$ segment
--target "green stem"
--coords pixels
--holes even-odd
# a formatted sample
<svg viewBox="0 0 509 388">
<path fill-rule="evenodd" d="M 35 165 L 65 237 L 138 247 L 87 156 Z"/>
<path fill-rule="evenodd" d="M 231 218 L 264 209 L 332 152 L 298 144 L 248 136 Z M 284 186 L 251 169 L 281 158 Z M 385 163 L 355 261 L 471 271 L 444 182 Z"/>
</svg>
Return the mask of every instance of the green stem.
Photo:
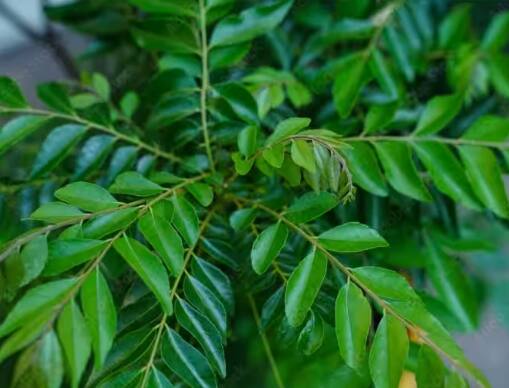
<svg viewBox="0 0 509 388">
<path fill-rule="evenodd" d="M 284 388 L 285 386 L 283 382 L 277 365 L 274 357 L 268 340 L 261 325 L 261 320 L 254 300 L 251 294 L 248 294 L 247 296 L 258 331 L 263 343 L 264 349 L 270 364 L 276 384 L 280 388 Z"/>
<path fill-rule="evenodd" d="M 207 114 L 207 96 L 209 85 L 208 56 L 207 30 L 206 17 L 206 9 L 204 4 L 204 0 L 199 0 L 200 16 L 201 63 L 202 69 L 202 75 L 201 79 L 202 81 L 200 91 L 200 108 L 201 122 L 205 144 L 206 151 L 211 169 L 215 173 L 215 165 L 212 153 L 208 129 Z"/>
<path fill-rule="evenodd" d="M 180 158 L 169 152 L 163 151 L 156 147 L 143 142 L 137 138 L 126 135 L 117 131 L 113 128 L 89 121 L 78 116 L 38 109 L 26 108 L 18 109 L 20 108 L 10 108 L 0 107 L 0 113 L 24 114 L 28 114 L 46 116 L 53 118 L 61 119 L 84 125 L 88 127 L 111 135 L 121 141 L 132 144 L 139 148 L 147 151 L 155 155 L 155 156 L 175 162 L 181 162 Z"/>
</svg>

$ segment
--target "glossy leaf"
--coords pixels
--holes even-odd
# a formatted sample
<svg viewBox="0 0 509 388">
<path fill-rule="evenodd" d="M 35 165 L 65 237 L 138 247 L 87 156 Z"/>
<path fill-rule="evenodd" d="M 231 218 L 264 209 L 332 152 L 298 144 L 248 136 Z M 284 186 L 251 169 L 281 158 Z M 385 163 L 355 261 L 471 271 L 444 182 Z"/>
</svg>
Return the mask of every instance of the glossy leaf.
<svg viewBox="0 0 509 388">
<path fill-rule="evenodd" d="M 306 223 L 315 219 L 318 218 L 338 205 L 339 201 L 338 197 L 333 194 L 327 192 L 313 193 L 307 193 L 300 197 L 289 207 L 285 213 L 285 217 L 289 220 L 295 223 Z"/>
<path fill-rule="evenodd" d="M 211 186 L 200 182 L 195 182 L 186 186 L 187 191 L 203 206 L 208 206 L 212 203 L 214 196 L 213 190 Z"/>
<path fill-rule="evenodd" d="M 23 140 L 42 127 L 46 124 L 47 120 L 44 116 L 27 116 L 18 117 L 10 121 L 0 129 L 0 156 L 19 142 Z"/>
<path fill-rule="evenodd" d="M 57 239 L 49 243 L 48 252 L 49 250 L 48 261 L 44 269 L 43 275 L 50 275 L 48 276 L 59 274 L 88 261 L 100 254 L 103 250 L 107 243 L 101 240 L 81 239 L 64 239 L 66 240 Z"/>
<path fill-rule="evenodd" d="M 193 206 L 182 196 L 172 196 L 172 203 L 174 207 L 174 216 L 172 222 L 187 243 L 192 246 L 197 241 L 199 234 L 199 221 Z"/>
<path fill-rule="evenodd" d="M 115 194 L 123 194 L 144 197 L 156 195 L 164 191 L 163 187 L 153 182 L 146 178 L 138 172 L 125 172 L 116 177 L 114 183 L 110 186 L 109 191 Z"/>
<path fill-rule="evenodd" d="M 440 131 L 451 122 L 460 110 L 462 101 L 461 96 L 455 95 L 445 95 L 443 96 L 437 96 L 428 101 L 415 130 L 414 134 L 422 136 L 434 134 Z"/>
<path fill-rule="evenodd" d="M 84 237 L 92 239 L 99 239 L 107 235 L 125 228 L 135 220 L 139 210 L 135 208 L 125 208 L 108 213 L 94 218 L 85 224 L 83 228 Z"/>
<path fill-rule="evenodd" d="M 381 247 L 387 247 L 388 243 L 373 229 L 363 224 L 355 222 L 352 222 L 343 224 L 324 232 L 317 237 L 321 245 L 327 249 L 336 252 L 358 252 Z"/>
<path fill-rule="evenodd" d="M 86 211 L 96 212 L 117 207 L 119 203 L 109 192 L 102 187 L 88 182 L 73 182 L 57 190 L 54 195 L 58 199 L 80 208 Z"/>
<path fill-rule="evenodd" d="M 16 81 L 3 75 L 0 79 L 0 105 L 11 108 L 25 108 L 28 104 Z"/>
<path fill-rule="evenodd" d="M 286 243 L 288 235 L 288 229 L 284 223 L 280 222 L 270 226 L 260 233 L 254 242 L 251 252 L 251 263 L 254 270 L 259 275 L 264 273 L 270 266 L 274 260 L 279 254 Z"/>
</svg>

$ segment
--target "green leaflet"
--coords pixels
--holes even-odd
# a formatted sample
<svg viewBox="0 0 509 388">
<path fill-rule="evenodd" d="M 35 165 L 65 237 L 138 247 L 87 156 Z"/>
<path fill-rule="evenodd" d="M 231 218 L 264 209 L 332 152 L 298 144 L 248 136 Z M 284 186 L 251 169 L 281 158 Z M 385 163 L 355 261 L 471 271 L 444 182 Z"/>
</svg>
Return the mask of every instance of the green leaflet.
<svg viewBox="0 0 509 388">
<path fill-rule="evenodd" d="M 102 99 L 107 101 L 110 99 L 111 95 L 111 87 L 108 80 L 105 77 L 105 76 L 99 73 L 94 73 L 92 76 L 92 85 L 96 92 Z"/>
<path fill-rule="evenodd" d="M 148 382 L 148 386 L 152 388 L 171 388 L 175 386 L 167 379 L 167 378 L 164 374 L 157 369 L 153 368 L 150 373 L 149 379 Z"/>
<path fill-rule="evenodd" d="M 253 244 L 251 252 L 251 263 L 254 270 L 257 274 L 261 275 L 267 270 L 283 248 L 286 243 L 288 235 L 288 227 L 283 223 L 278 221 L 278 223 L 270 226 L 259 234 Z"/>
<path fill-rule="evenodd" d="M 478 326 L 479 314 L 476 296 L 472 285 L 463 270 L 455 259 L 445 254 L 431 238 L 427 235 L 426 240 L 429 254 L 427 260 L 427 271 L 432 283 L 440 298 L 451 312 L 457 317 L 466 330 L 473 330 Z"/>
<path fill-rule="evenodd" d="M 182 236 L 188 245 L 192 246 L 196 243 L 199 233 L 199 221 L 193 206 L 182 196 L 173 196 L 171 200 L 174 208 L 174 215 L 172 221 L 173 224 Z"/>
<path fill-rule="evenodd" d="M 35 387 L 59 388 L 63 382 L 64 369 L 60 345 L 54 331 L 48 331 L 39 339 L 22 353 L 19 357 L 16 364 L 12 378 L 12 386 L 18 387 L 23 386 L 28 382 Z"/>
<path fill-rule="evenodd" d="M 116 177 L 114 183 L 110 186 L 109 191 L 115 194 L 123 194 L 143 197 L 152 196 L 160 193 L 165 190 L 163 187 L 153 182 L 146 178 L 138 172 L 125 172 Z"/>
<path fill-rule="evenodd" d="M 361 371 L 366 360 L 366 343 L 369 332 L 372 317 L 371 308 L 368 301 L 357 286 L 349 281 L 346 285 L 342 287 L 336 300 L 335 313 L 335 329 L 341 355 L 346 364 L 354 370 Z"/>
<path fill-rule="evenodd" d="M 348 162 L 348 166 L 352 174 L 354 182 L 367 191 L 380 196 L 388 196 L 388 189 L 374 153 L 370 145 L 360 142 L 353 142 L 342 150 Z"/>
<path fill-rule="evenodd" d="M 204 351 L 207 358 L 223 379 L 226 375 L 226 365 L 224 356 L 224 352 L 222 344 L 222 336 L 216 328 L 207 317 L 203 315 L 184 300 L 179 298 L 176 304 L 175 313 L 179 324 L 193 336 L 199 343 Z"/>
<path fill-rule="evenodd" d="M 279 143 L 263 149 L 262 155 L 265 160 L 271 166 L 277 168 L 281 168 L 283 164 L 285 156 L 285 147 L 284 143 Z"/>
<path fill-rule="evenodd" d="M 139 97 L 135 92 L 130 91 L 125 94 L 122 98 L 120 102 L 120 107 L 122 112 L 126 117 L 131 118 L 137 110 L 140 102 Z"/>
<path fill-rule="evenodd" d="M 464 169 L 451 150 L 446 145 L 436 142 L 415 142 L 412 145 L 418 156 L 428 171 L 438 189 L 449 196 L 455 201 L 461 203 L 465 206 L 476 210 L 480 210 L 480 204 L 471 187 L 464 172 Z"/>
<path fill-rule="evenodd" d="M 47 262 L 48 256 L 48 245 L 46 236 L 38 236 L 26 244 L 21 251 L 20 254 L 14 254 L 7 258 L 4 269 L 4 273 L 8 287 L 11 288 L 16 289 L 30 283 L 33 279 L 37 278 L 44 268 Z"/>
<path fill-rule="evenodd" d="M 381 132 L 393 119 L 396 113 L 398 105 L 397 103 L 389 103 L 382 105 L 375 105 L 370 108 L 366 116 L 364 130 L 365 134 L 369 134 L 377 132 Z"/>
<path fill-rule="evenodd" d="M 224 98 L 231 108 L 235 115 L 247 123 L 252 124 L 256 124 L 258 121 L 258 109 L 256 101 L 247 89 L 239 83 L 235 83 L 231 82 L 217 87 L 217 92 Z"/>
<path fill-rule="evenodd" d="M 109 154 L 116 140 L 113 136 L 107 135 L 97 135 L 89 138 L 85 143 L 81 149 L 79 154 L 76 160 L 76 164 L 73 176 L 73 180 L 83 179 L 87 177 L 102 165 Z"/>
<path fill-rule="evenodd" d="M 200 182 L 195 182 L 186 186 L 186 190 L 203 206 L 208 207 L 213 201 L 214 195 L 213 190 L 211 186 Z"/>
<path fill-rule="evenodd" d="M 417 387 L 428 388 L 444 387 L 445 374 L 446 370 L 441 358 L 429 347 L 425 345 L 422 345 L 419 351 L 418 355 L 416 375 Z"/>
<path fill-rule="evenodd" d="M 300 350 L 303 354 L 307 356 L 311 355 L 317 351 L 322 345 L 324 338 L 324 324 L 323 320 L 319 314 L 316 314 L 311 311 L 310 316 L 300 333 L 298 339 L 298 346 Z"/>
<path fill-rule="evenodd" d="M 64 239 L 66 240 L 57 239 L 49 243 L 48 252 L 49 250 L 48 260 L 44 270 L 43 274 L 47 276 L 56 275 L 88 261 L 100 254 L 107 243 L 107 241 L 86 239 Z"/>
<path fill-rule="evenodd" d="M 252 208 L 245 209 L 239 209 L 232 213 L 229 219 L 230 226 L 237 232 L 239 232 L 247 228 L 255 219 L 257 214 L 256 209 Z"/>
<path fill-rule="evenodd" d="M 403 74 L 405 78 L 408 82 L 412 82 L 415 77 L 415 72 L 410 53 L 405 41 L 406 37 L 402 34 L 397 32 L 394 26 L 388 24 L 383 30 L 383 36 L 386 44 L 398 68 Z"/>
<path fill-rule="evenodd" d="M 395 190 L 414 199 L 427 202 L 432 199 L 426 187 L 419 177 L 418 172 L 412 160 L 409 145 L 402 143 L 385 141 L 376 143 L 374 145 L 383 167 L 388 181 Z"/>
<path fill-rule="evenodd" d="M 91 342 L 85 320 L 75 301 L 71 300 L 66 306 L 61 313 L 57 323 L 58 334 L 71 375 L 71 387 L 78 387 L 80 380 L 85 368 L 91 352 Z"/>
<path fill-rule="evenodd" d="M 312 193 L 307 193 L 295 200 L 285 213 L 285 217 L 292 222 L 299 223 L 306 223 L 320 217 L 322 215 L 336 207 L 339 203 L 339 199 L 336 195 L 326 192 L 315 193 L 311 192 Z"/>
<path fill-rule="evenodd" d="M 43 221 L 50 223 L 56 223 L 72 219 L 78 219 L 84 215 L 79 209 L 73 206 L 69 205 L 59 202 L 48 202 L 40 207 L 31 214 L 30 218 L 34 220 Z"/>
<path fill-rule="evenodd" d="M 68 91 L 64 85 L 57 82 L 47 82 L 49 83 L 42 84 L 37 87 L 37 94 L 40 99 L 50 108 L 63 113 L 73 113 L 72 105 L 68 95 Z"/>
<path fill-rule="evenodd" d="M 0 80 L 0 106 L 3 106 L 11 108 L 25 108 L 28 104 L 24 96 L 17 83 L 12 79 L 1 75 Z"/>
<path fill-rule="evenodd" d="M 224 19 L 219 22 L 214 29 L 210 41 L 210 46 L 230 45 L 243 42 L 248 41 L 273 29 L 281 22 L 293 4 L 292 0 L 284 0 L 268 5 L 262 5 L 249 8 L 243 11 L 237 16 L 231 16 Z"/>
<path fill-rule="evenodd" d="M 234 292 L 230 280 L 226 274 L 214 265 L 196 256 L 195 257 L 191 264 L 193 275 L 212 291 L 225 307 L 228 312 L 232 313 L 234 308 L 235 301 L 234 300 Z"/>
<path fill-rule="evenodd" d="M 482 42 L 482 47 L 487 50 L 493 50 L 493 51 L 502 49 L 507 43 L 509 39 L 509 11 L 499 13 L 495 16 L 494 16 L 484 34 Z"/>
<path fill-rule="evenodd" d="M 467 176 L 475 193 L 480 199 L 485 206 L 501 217 L 505 218 L 509 217 L 509 205 L 506 194 L 499 165 L 493 152 L 489 149 L 476 146 L 459 146 L 459 152 L 462 160 L 465 166 Z"/>
<path fill-rule="evenodd" d="M 81 289 L 81 302 L 87 325 L 90 335 L 95 358 L 94 361 L 94 367 L 99 370 L 104 363 L 107 355 L 110 350 L 115 336 L 117 327 L 117 317 L 116 310 L 112 296 L 106 280 L 97 267 L 90 274 L 84 283 Z"/>
<path fill-rule="evenodd" d="M 277 143 L 284 139 L 296 134 L 309 126 L 311 119 L 307 118 L 299 117 L 293 117 L 279 122 L 274 131 L 268 138 L 265 143 L 266 146 L 273 145 L 271 144 Z"/>
<path fill-rule="evenodd" d="M 439 32 L 439 46 L 442 48 L 452 48 L 461 42 L 469 32 L 470 24 L 470 6 L 465 4 L 457 7 L 451 12 L 447 16 L 440 25 Z"/>
<path fill-rule="evenodd" d="M 381 247 L 387 247 L 388 243 L 374 230 L 363 224 L 355 222 L 345 223 L 323 233 L 318 236 L 318 240 L 323 247 L 334 252 L 358 252 Z"/>
<path fill-rule="evenodd" d="M 385 312 L 383 319 L 379 324 L 375 335 L 369 357 L 369 370 L 376 388 L 397 388 L 399 383 L 409 348 L 409 342 L 405 326 L 396 318 Z"/>
<path fill-rule="evenodd" d="M 74 124 L 66 124 L 53 129 L 44 141 L 34 163 L 30 174 L 30 178 L 37 178 L 43 176 L 47 173 L 52 170 L 70 153 L 72 149 L 80 140 L 86 131 L 86 127 Z"/>
<path fill-rule="evenodd" d="M 48 121 L 47 117 L 39 116 L 30 116 L 21 116 L 11 120 L 0 129 L 0 156 L 12 147 L 45 125 Z"/>
<path fill-rule="evenodd" d="M 313 150 L 312 146 L 308 142 L 304 140 L 293 140 L 291 146 L 291 156 L 293 161 L 299 166 L 304 168 L 311 173 L 314 173 L 316 169 Z"/>
<path fill-rule="evenodd" d="M 122 230 L 135 220 L 139 210 L 135 208 L 126 208 L 124 209 L 117 210 L 94 218 L 84 225 L 83 230 L 84 237 L 92 239 L 99 239 L 116 231 Z"/>
<path fill-rule="evenodd" d="M 164 267 L 156 256 L 143 245 L 137 241 L 124 235 L 123 238 L 116 240 L 113 245 L 115 249 L 128 263 L 141 278 L 146 285 L 155 295 L 161 304 L 163 309 L 166 314 L 172 314 L 172 306 L 170 298 L 170 287 L 168 279 L 168 275 Z"/>
<path fill-rule="evenodd" d="M 327 271 L 327 259 L 325 255 L 318 251 L 313 251 L 303 259 L 292 273 L 288 281 L 285 296 L 285 311 L 287 319 L 291 326 L 298 326 L 303 323 L 321 287 Z"/>
<path fill-rule="evenodd" d="M 227 314 L 223 305 L 213 292 L 199 280 L 191 276 L 187 276 L 184 282 L 184 291 L 186 299 L 196 308 L 205 315 L 206 315 L 222 335 L 223 339 L 226 337 L 227 323 Z"/>
<path fill-rule="evenodd" d="M 71 289 L 75 286 L 77 279 L 73 278 L 68 278 L 49 282 L 35 287 L 28 290 L 9 313 L 6 318 L 0 326 L 0 337 L 5 336 L 21 326 L 26 322 L 46 312 L 54 307 L 63 300 Z"/>
<path fill-rule="evenodd" d="M 443 96 L 437 96 L 432 98 L 427 104 L 419 120 L 416 128 L 414 134 L 419 136 L 430 135 L 437 133 L 450 123 L 459 112 L 462 104 L 462 96 L 458 95 L 445 95 Z"/>
<path fill-rule="evenodd" d="M 114 153 L 111 159 L 106 176 L 105 184 L 109 184 L 122 172 L 130 168 L 134 162 L 137 155 L 137 148 L 133 146 L 124 146 L 118 148 Z"/>
<path fill-rule="evenodd" d="M 178 276 L 181 272 L 183 268 L 184 258 L 184 249 L 181 238 L 173 228 L 170 223 L 155 213 L 155 208 L 154 210 L 142 217 L 138 222 L 138 227 L 145 238 L 155 249 L 156 251 L 161 257 L 173 276 Z"/>
<path fill-rule="evenodd" d="M 86 182 L 73 182 L 57 190 L 54 195 L 58 199 L 62 201 L 78 207 L 86 211 L 97 212 L 103 210 L 114 208 L 119 206 L 119 203 L 107 190 L 100 186 Z"/>
<path fill-rule="evenodd" d="M 214 374 L 205 357 L 191 345 L 182 338 L 178 333 L 171 329 L 167 329 L 163 338 L 161 351 L 162 357 L 168 367 L 184 381 L 189 385 L 194 388 L 217 387 L 217 383 Z"/>
<path fill-rule="evenodd" d="M 360 90 L 369 79 L 369 73 L 367 70 L 367 59 L 365 53 L 361 52 L 360 53 L 356 53 L 342 59 L 341 65 L 337 70 L 337 75 L 334 82 L 333 91 L 333 96 L 335 105 L 341 117 L 348 117 L 356 103 Z"/>
<path fill-rule="evenodd" d="M 243 156 L 247 158 L 254 154 L 257 148 L 258 142 L 258 138 L 260 130 L 257 126 L 253 125 L 249 125 L 244 128 L 239 134 L 237 140 L 238 149 Z"/>
</svg>

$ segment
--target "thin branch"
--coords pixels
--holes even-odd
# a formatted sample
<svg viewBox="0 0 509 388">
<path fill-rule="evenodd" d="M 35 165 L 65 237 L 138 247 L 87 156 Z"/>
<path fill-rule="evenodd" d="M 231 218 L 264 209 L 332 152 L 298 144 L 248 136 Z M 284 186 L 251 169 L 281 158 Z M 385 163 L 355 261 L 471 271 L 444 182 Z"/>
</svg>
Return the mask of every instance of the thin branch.
<svg viewBox="0 0 509 388">
<path fill-rule="evenodd" d="M 252 312 L 257 328 L 259 334 L 262 340 L 263 346 L 271 367 L 276 384 L 280 388 L 284 388 L 285 386 L 283 382 L 276 362 L 271 349 L 270 344 L 261 325 L 260 315 L 259 314 L 254 300 L 251 294 L 248 294 L 247 296 Z"/>
<path fill-rule="evenodd" d="M 163 151 L 156 147 L 143 142 L 137 138 L 129 136 L 119 132 L 112 127 L 105 126 L 82 118 L 76 115 L 72 115 L 45 110 L 29 108 L 14 108 L 0 107 L 0 113 L 24 114 L 41 115 L 73 122 L 84 125 L 88 127 L 111 135 L 121 141 L 132 144 L 153 154 L 156 156 L 175 162 L 181 162 L 182 160 L 172 153 Z"/>
</svg>

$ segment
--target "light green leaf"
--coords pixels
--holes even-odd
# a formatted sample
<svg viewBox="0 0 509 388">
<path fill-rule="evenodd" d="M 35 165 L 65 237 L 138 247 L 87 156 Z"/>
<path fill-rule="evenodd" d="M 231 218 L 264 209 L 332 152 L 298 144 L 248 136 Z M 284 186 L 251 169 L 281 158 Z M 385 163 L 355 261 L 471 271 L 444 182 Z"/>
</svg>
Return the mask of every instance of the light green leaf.
<svg viewBox="0 0 509 388">
<path fill-rule="evenodd" d="M 285 156 L 285 147 L 284 143 L 278 143 L 264 149 L 262 155 L 265 161 L 271 166 L 277 168 L 281 168 L 283 164 Z"/>
<path fill-rule="evenodd" d="M 149 378 L 148 383 L 148 387 L 151 388 L 173 388 L 174 386 L 167 378 L 165 375 L 156 368 L 152 368 Z"/>
<path fill-rule="evenodd" d="M 375 147 L 388 180 L 392 187 L 397 191 L 414 199 L 426 202 L 432 199 L 426 187 L 419 177 L 419 175 L 411 156 L 411 151 L 408 145 L 403 143 L 386 141 L 375 143 Z"/>
<path fill-rule="evenodd" d="M 95 358 L 94 366 L 97 371 L 101 368 L 110 350 L 116 333 L 117 323 L 117 316 L 113 298 L 107 283 L 100 270 L 96 268 L 92 271 L 83 284 L 81 291 L 81 303 L 92 342 L 92 348 L 94 352 Z"/>
<path fill-rule="evenodd" d="M 238 147 L 241 154 L 246 158 L 251 156 L 256 151 L 258 143 L 259 127 L 252 125 L 246 127 L 239 133 L 237 141 Z"/>
<path fill-rule="evenodd" d="M 318 236 L 318 240 L 323 247 L 334 252 L 359 252 L 371 249 L 383 247 L 387 247 L 388 245 L 384 238 L 379 235 L 377 231 L 363 224 L 356 222 L 350 222 L 338 226 L 334 228 L 324 232 Z"/>
<path fill-rule="evenodd" d="M 232 153 L 231 157 L 234 162 L 235 170 L 240 176 L 243 176 L 249 173 L 253 165 L 255 160 L 254 158 L 244 159 L 239 152 L 234 152 L 236 153 Z"/>
<path fill-rule="evenodd" d="M 465 174 L 464 169 L 453 153 L 446 145 L 436 142 L 414 142 L 413 147 L 419 158 L 425 166 L 438 189 L 450 197 L 455 201 L 461 203 L 465 206 L 474 209 L 479 210 L 481 206 L 469 183 Z"/>
<path fill-rule="evenodd" d="M 46 117 L 38 116 L 20 116 L 10 121 L 1 128 L 0 133 L 0 156 L 12 147 L 45 125 L 48 121 Z"/>
<path fill-rule="evenodd" d="M 444 95 L 442 96 L 436 96 L 427 102 L 426 106 L 419 120 L 416 128 L 413 134 L 421 136 L 434 134 L 440 131 L 450 123 L 460 111 L 462 104 L 462 95 Z"/>
<path fill-rule="evenodd" d="M 78 387 L 89 357 L 91 352 L 91 342 L 85 320 L 79 308 L 72 299 L 66 306 L 61 313 L 57 323 L 58 334 L 67 362 L 71 378 L 71 386 L 74 388 Z"/>
<path fill-rule="evenodd" d="M 100 97 L 107 102 L 110 98 L 111 92 L 111 87 L 108 80 L 105 77 L 105 76 L 99 73 L 94 73 L 92 76 L 92 85 L 95 90 Z"/>
<path fill-rule="evenodd" d="M 466 330 L 473 330 L 478 326 L 479 314 L 475 292 L 464 271 L 455 259 L 445 254 L 436 243 L 427 235 L 426 240 L 429 254 L 427 260 L 427 272 L 436 291 L 441 300 L 447 307 L 459 320 Z"/>
<path fill-rule="evenodd" d="M 342 149 L 348 163 L 348 167 L 353 177 L 354 182 L 370 193 L 380 196 L 388 196 L 388 189 L 374 153 L 370 145 L 360 142 L 349 143 L 349 147 Z"/>
<path fill-rule="evenodd" d="M 290 207 L 286 210 L 285 215 L 286 218 L 295 223 L 306 223 L 320 217 L 337 206 L 339 202 L 339 198 L 335 195 L 327 192 L 322 192 L 318 193 L 312 192 L 311 193 L 307 193 L 295 200 Z"/>
<path fill-rule="evenodd" d="M 203 315 L 180 297 L 177 301 L 175 311 L 176 317 L 180 325 L 192 335 L 198 342 L 201 346 L 207 358 L 223 379 L 226 375 L 226 365 L 224 356 L 224 352 L 222 344 L 222 336 L 216 328 L 207 317 Z"/>
<path fill-rule="evenodd" d="M 289 118 L 282 121 L 277 125 L 273 133 L 269 137 L 264 144 L 267 146 L 271 145 L 297 133 L 309 126 L 311 119 L 307 118 L 299 117 L 292 117 L 294 118 Z"/>
<path fill-rule="evenodd" d="M 178 276 L 181 272 L 183 268 L 184 256 L 184 248 L 180 237 L 171 225 L 170 223 L 160 216 L 154 210 L 144 216 L 138 221 L 138 226 L 145 239 L 152 245 L 172 274 L 174 276 Z"/>
<path fill-rule="evenodd" d="M 213 190 L 211 186 L 200 182 L 195 182 L 186 186 L 186 190 L 203 206 L 207 207 L 212 203 L 214 196 Z"/>
<path fill-rule="evenodd" d="M 32 168 L 30 175 L 31 179 L 40 177 L 52 170 L 71 152 L 73 147 L 78 143 L 86 131 L 86 127 L 74 124 L 66 124 L 53 129 L 46 139 L 44 141 L 40 149 Z"/>
<path fill-rule="evenodd" d="M 50 223 L 56 223 L 72 219 L 78 219 L 84 215 L 79 209 L 73 206 L 69 205 L 59 202 L 49 202 L 36 209 L 29 217 L 34 220 L 43 221 Z"/>
<path fill-rule="evenodd" d="M 327 258 L 322 252 L 314 251 L 303 259 L 292 273 L 288 281 L 285 296 L 285 313 L 290 325 L 296 327 L 303 323 L 321 287 L 327 271 Z"/>
<path fill-rule="evenodd" d="M 364 130 L 365 134 L 370 134 L 380 132 L 394 119 L 398 105 L 397 103 L 389 103 L 382 105 L 375 105 L 371 106 L 366 116 Z"/>
<path fill-rule="evenodd" d="M 256 209 L 252 208 L 248 208 L 244 209 L 238 209 L 232 213 L 229 219 L 230 226 L 237 232 L 239 232 L 247 228 L 255 219 L 257 214 Z"/>
<path fill-rule="evenodd" d="M 102 187 L 92 183 L 86 182 L 73 182 L 57 190 L 54 195 L 58 199 L 80 208 L 86 211 L 97 212 L 108 209 L 111 209 L 119 206 L 120 204 L 107 190 Z"/>
<path fill-rule="evenodd" d="M 0 105 L 10 108 L 24 108 L 28 106 L 28 104 L 21 90 L 16 82 L 12 79 L 8 77 L 2 76 L 0 78 Z"/>
<path fill-rule="evenodd" d="M 136 219 L 138 212 L 138 208 L 126 208 L 124 209 L 116 210 L 110 213 L 96 217 L 84 225 L 83 230 L 84 237 L 92 239 L 100 239 L 107 235 L 125 228 Z"/>
<path fill-rule="evenodd" d="M 47 237 L 43 235 L 35 238 L 26 244 L 19 255 L 13 255 L 8 258 L 5 263 L 4 272 L 7 282 L 10 286 L 12 283 L 14 288 L 18 288 L 27 284 L 39 276 L 46 264 L 48 257 L 48 250 Z"/>
<path fill-rule="evenodd" d="M 168 279 L 168 275 L 164 267 L 156 256 L 142 244 L 135 240 L 124 235 L 123 238 L 116 240 L 113 245 L 115 249 L 128 263 L 141 278 L 146 285 L 155 295 L 161 304 L 163 309 L 166 314 L 172 314 L 172 306 L 170 298 L 170 287 Z"/>
<path fill-rule="evenodd" d="M 189 246 L 194 245 L 198 239 L 199 235 L 199 220 L 193 207 L 183 196 L 173 196 L 171 200 L 174 207 L 174 216 L 172 222 Z"/>
<path fill-rule="evenodd" d="M 352 54 L 342 59 L 341 63 L 338 67 L 336 76 L 332 92 L 335 106 L 341 117 L 348 117 L 356 103 L 360 91 L 363 86 L 369 79 L 369 74 L 367 71 L 367 57 L 363 52 Z"/>
<path fill-rule="evenodd" d="M 463 42 L 470 30 L 471 21 L 470 18 L 470 12 L 471 8 L 468 4 L 464 4 L 457 7 L 451 12 L 447 16 L 440 25 L 439 30 L 439 45 L 441 48 L 452 49 L 459 46 Z"/>
<path fill-rule="evenodd" d="M 385 312 L 383 319 L 379 324 L 375 335 L 369 357 L 369 370 L 376 388 L 398 388 L 400 379 L 409 349 L 409 342 L 405 326 L 396 318 Z"/>
<path fill-rule="evenodd" d="M 44 314 L 53 308 L 59 303 L 64 300 L 66 296 L 76 284 L 77 279 L 73 278 L 68 278 L 49 282 L 35 287 L 28 290 L 9 313 L 4 321 L 0 326 L 0 338 L 10 333 L 32 319 L 36 319 L 40 314 Z"/>
<path fill-rule="evenodd" d="M 316 169 L 313 150 L 311 145 L 307 141 L 303 140 L 293 140 L 291 144 L 291 156 L 293 161 L 299 166 L 304 168 L 310 172 L 310 173 L 314 173 Z"/>
<path fill-rule="evenodd" d="M 342 287 L 336 300 L 335 313 L 335 329 L 341 355 L 346 364 L 350 367 L 360 372 L 365 364 L 367 352 L 366 351 L 366 343 L 371 323 L 372 316 L 370 304 L 362 292 L 356 285 L 349 281 L 346 285 Z"/>
<path fill-rule="evenodd" d="M 200 388 L 217 387 L 217 383 L 214 374 L 205 357 L 197 350 L 182 338 L 178 333 L 173 330 L 168 328 L 163 338 L 161 351 L 162 357 L 168 367 L 192 388 Z"/>
<path fill-rule="evenodd" d="M 284 0 L 268 5 L 260 5 L 246 9 L 237 16 L 230 16 L 220 21 L 214 29 L 211 38 L 210 45 L 215 46 L 230 45 L 251 40 L 274 29 L 284 18 L 293 4 L 292 0 Z"/>
<path fill-rule="evenodd" d="M 125 94 L 122 98 L 120 102 L 120 107 L 122 112 L 127 118 L 131 118 L 137 110 L 140 102 L 139 96 L 134 92 L 130 91 Z"/>
<path fill-rule="evenodd" d="M 442 361 L 438 355 L 429 347 L 425 345 L 422 345 L 419 351 L 418 355 L 416 375 L 416 381 L 419 388 L 439 388 L 444 387 L 445 374 L 446 370 Z"/>
<path fill-rule="evenodd" d="M 509 217 L 509 206 L 501 173 L 501 170 L 495 155 L 490 149 L 482 147 L 465 145 L 459 147 L 459 152 L 465 168 L 467 176 L 475 193 L 480 199 L 485 206 L 501 217 L 505 218 Z"/>
<path fill-rule="evenodd" d="M 264 273 L 271 265 L 274 260 L 279 254 L 285 245 L 288 235 L 288 229 L 284 223 L 280 222 L 268 227 L 259 234 L 253 244 L 251 252 L 251 263 L 255 272 L 260 275 Z"/>
<path fill-rule="evenodd" d="M 115 194 L 123 194 L 143 197 L 152 196 L 160 193 L 165 190 L 163 187 L 149 180 L 139 173 L 132 171 L 125 172 L 116 177 L 115 182 L 110 186 L 109 191 Z"/>
<path fill-rule="evenodd" d="M 48 249 L 49 250 L 48 261 L 44 269 L 43 274 L 47 276 L 56 275 L 66 271 L 76 266 L 86 262 L 97 256 L 103 249 L 107 243 L 106 241 L 85 239 L 58 239 L 50 242 Z"/>
</svg>

